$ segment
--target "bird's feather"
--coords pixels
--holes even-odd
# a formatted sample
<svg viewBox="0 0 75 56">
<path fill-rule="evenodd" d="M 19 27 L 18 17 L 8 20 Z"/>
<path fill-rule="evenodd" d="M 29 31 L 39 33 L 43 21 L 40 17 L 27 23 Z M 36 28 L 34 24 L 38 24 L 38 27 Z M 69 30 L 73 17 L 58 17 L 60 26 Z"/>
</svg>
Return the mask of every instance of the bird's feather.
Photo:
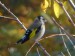
<svg viewBox="0 0 75 56">
<path fill-rule="evenodd" d="M 31 37 L 29 38 L 35 37 L 36 34 L 40 31 L 41 27 L 40 25 L 38 28 L 33 29 L 33 30 L 29 37 Z"/>
<path fill-rule="evenodd" d="M 41 22 L 39 20 L 35 19 L 34 23 L 31 24 L 29 28 L 30 29 L 34 30 L 39 27 L 41 26 Z"/>
<path fill-rule="evenodd" d="M 43 35 L 45 31 L 45 27 L 42 27 L 43 24 L 44 26 L 44 22 L 40 20 L 37 18 L 34 20 L 34 23 L 32 23 L 26 32 L 23 38 L 18 41 L 17 42 L 17 43 L 21 43 L 21 44 L 29 40 L 30 38 L 34 37 L 37 38 L 35 37 L 40 38 L 43 36 Z"/>
<path fill-rule="evenodd" d="M 21 44 L 27 41 L 28 39 L 29 41 L 29 37 L 32 31 L 28 29 L 25 34 L 23 38 L 16 42 L 18 43 L 16 44 L 21 43 Z"/>
</svg>

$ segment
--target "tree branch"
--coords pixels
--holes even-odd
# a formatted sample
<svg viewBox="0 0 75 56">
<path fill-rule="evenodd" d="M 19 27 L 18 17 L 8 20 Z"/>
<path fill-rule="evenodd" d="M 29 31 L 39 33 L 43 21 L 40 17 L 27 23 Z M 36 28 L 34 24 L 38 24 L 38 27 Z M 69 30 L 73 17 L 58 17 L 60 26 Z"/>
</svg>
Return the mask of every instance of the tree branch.
<svg viewBox="0 0 75 56">
<path fill-rule="evenodd" d="M 51 35 L 41 39 L 39 41 L 49 38 L 53 38 L 57 36 L 66 36 L 66 34 L 51 34 Z M 71 34 L 70 33 L 71 36 L 75 37 L 75 35 Z"/>
<path fill-rule="evenodd" d="M 72 0 L 68 0 L 73 9 L 75 10 L 75 5 Z"/>
<path fill-rule="evenodd" d="M 62 2 L 57 1 L 59 0 L 55 0 L 60 6 L 64 11 L 65 12 L 67 17 L 68 17 L 69 22 L 75 27 L 75 24 L 67 10 L 65 8 L 63 4 L 62 3 Z"/>
<path fill-rule="evenodd" d="M 74 47 L 74 44 L 70 38 L 71 36 L 72 38 L 74 37 L 70 35 L 61 25 L 57 23 L 55 19 L 52 17 L 53 22 L 62 30 L 63 30 L 66 35 L 68 39 Z"/>
<path fill-rule="evenodd" d="M 36 43 L 35 41 L 34 43 L 29 49 L 25 55 L 25 56 L 29 55 L 28 54 L 35 45 Z"/>
<path fill-rule="evenodd" d="M 64 33 L 69 37 L 67 37 L 69 41 L 70 41 L 73 46 L 74 46 L 74 44 L 70 38 L 71 37 L 72 38 L 74 37 L 70 35 L 59 23 L 52 17 L 50 17 L 44 13 L 41 13 L 47 20 L 49 23 L 50 25 L 52 20 L 53 22 L 51 23 L 53 23 L 62 30 L 64 31 Z"/>
<path fill-rule="evenodd" d="M 36 51 L 37 49 L 38 56 L 41 56 L 37 47 Z"/>
<path fill-rule="evenodd" d="M 16 19 L 9 17 L 4 16 L 0 16 L 0 18 L 3 18 L 13 20 L 18 21 Z"/>
<path fill-rule="evenodd" d="M 53 34 L 44 38 L 51 38 L 57 36 L 65 36 L 67 34 Z M 75 35 L 71 35 L 74 37 L 75 37 Z"/>
<path fill-rule="evenodd" d="M 63 52 L 60 53 L 64 56 L 65 56 L 63 53 Z"/>
<path fill-rule="evenodd" d="M 18 18 L 8 9 L 5 5 L 1 3 L 1 2 L 0 0 L 0 5 L 8 12 L 13 16 L 15 20 L 17 20 L 18 23 L 26 30 L 28 30 L 26 28 Z"/>
<path fill-rule="evenodd" d="M 71 55 L 66 44 L 63 36 L 61 36 L 65 47 L 67 51 L 69 56 L 71 56 Z M 62 30 L 60 28 L 60 32 L 62 35 Z"/>
<path fill-rule="evenodd" d="M 37 41 L 38 46 L 42 49 L 46 56 L 51 56 L 42 45 L 38 42 Z"/>
</svg>

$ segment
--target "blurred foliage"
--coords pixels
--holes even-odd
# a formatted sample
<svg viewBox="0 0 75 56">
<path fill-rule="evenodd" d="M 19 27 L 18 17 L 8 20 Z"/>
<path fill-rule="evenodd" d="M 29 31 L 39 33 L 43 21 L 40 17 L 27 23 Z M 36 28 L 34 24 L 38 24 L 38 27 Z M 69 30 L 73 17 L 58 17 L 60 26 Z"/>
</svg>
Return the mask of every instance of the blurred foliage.
<svg viewBox="0 0 75 56">
<path fill-rule="evenodd" d="M 68 20 L 66 15 L 61 7 L 53 0 L 0 0 L 4 5 L 5 3 L 5 6 L 11 10 L 21 21 L 28 29 L 28 26 L 32 23 L 36 16 L 41 15 L 41 11 L 45 13 L 50 16 L 52 16 L 56 18 L 57 22 L 61 23 L 62 25 L 69 33 L 74 34 L 75 34 L 75 30 L 74 28 Z M 27 42 L 21 45 L 12 46 L 13 42 L 14 43 L 21 38 L 22 38 L 25 32 L 23 28 L 19 25 L 17 21 L 9 19 L 0 18 L 0 56 L 24 56 L 33 43 L 32 40 L 30 40 Z M 48 38 L 50 39 L 45 39 L 39 42 L 43 45 L 43 46 L 52 56 L 56 56 L 61 55 L 61 51 L 67 56 L 68 56 L 68 55 L 64 47 L 63 42 L 60 36 L 56 36 L 58 37 Z M 46 23 L 46 32 L 44 36 L 45 37 L 50 36 L 48 35 L 59 33 L 59 28 L 56 26 L 51 22 L 51 24 Z M 71 16 L 74 22 L 75 22 L 75 12 L 67 0 L 61 0 L 63 3 L 65 7 Z M 13 18 L 5 9 L 0 6 L 0 16 L 5 16 Z M 72 47 L 69 42 L 68 39 L 65 39 L 65 40 L 67 44 L 67 45 L 71 51 L 70 51 L 72 55 L 73 56 L 75 55 L 74 53 L 75 51 L 73 51 Z M 37 52 L 35 46 L 28 55 L 29 56 L 37 56 Z M 41 49 L 39 47 L 40 54 L 43 56 L 45 56 Z M 75 44 L 75 41 L 74 42 Z M 8 47 L 10 48 L 7 48 Z"/>
</svg>

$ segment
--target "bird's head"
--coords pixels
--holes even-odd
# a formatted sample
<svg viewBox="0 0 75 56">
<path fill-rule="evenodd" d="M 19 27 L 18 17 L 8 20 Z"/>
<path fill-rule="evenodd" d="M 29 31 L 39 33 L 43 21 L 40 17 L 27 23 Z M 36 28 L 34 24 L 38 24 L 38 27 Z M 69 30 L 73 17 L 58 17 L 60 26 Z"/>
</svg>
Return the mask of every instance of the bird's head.
<svg viewBox="0 0 75 56">
<path fill-rule="evenodd" d="M 47 22 L 47 20 L 42 16 L 38 16 L 38 20 L 45 22 Z"/>
</svg>

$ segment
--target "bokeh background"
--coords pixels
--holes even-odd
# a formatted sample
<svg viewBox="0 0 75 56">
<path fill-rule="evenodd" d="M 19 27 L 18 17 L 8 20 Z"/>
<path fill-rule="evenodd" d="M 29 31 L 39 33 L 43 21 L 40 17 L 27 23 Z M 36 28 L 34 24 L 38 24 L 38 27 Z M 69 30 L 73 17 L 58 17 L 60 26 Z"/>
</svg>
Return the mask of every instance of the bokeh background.
<svg viewBox="0 0 75 56">
<path fill-rule="evenodd" d="M 29 26 L 39 14 L 40 16 L 43 11 L 45 14 L 49 16 L 53 16 L 56 19 L 58 23 L 62 23 L 60 24 L 64 27 L 67 32 L 71 34 L 75 34 L 75 29 L 68 20 L 67 18 L 68 18 L 61 7 L 55 2 L 53 1 L 55 0 L 0 0 L 3 4 L 5 4 L 6 7 L 16 15 L 19 19 L 25 26 L 27 29 Z M 34 42 L 31 40 L 30 40 L 25 43 L 21 45 L 22 44 L 15 45 L 11 45 L 17 42 L 16 41 L 23 37 L 24 33 L 25 33 L 25 31 L 20 24 L 16 21 L 12 19 L 0 18 L 0 56 L 24 56 L 28 50 Z M 61 37 L 62 36 L 57 36 L 55 37 L 49 38 L 41 40 L 40 42 L 45 49 L 53 56 L 63 56 L 61 52 L 62 52 L 66 55 L 64 56 L 69 56 L 67 50 L 66 52 L 66 48 L 64 46 L 63 41 Z M 46 31 L 44 37 L 44 38 L 51 35 L 52 34 L 58 34 L 60 33 L 59 28 L 55 25 L 54 24 L 51 20 L 49 24 L 48 22 L 44 25 L 46 25 Z M 75 12 L 74 10 L 68 1 L 69 0 L 61 0 L 61 3 L 62 1 L 66 9 L 72 18 L 72 19 L 75 23 Z M 72 45 L 66 37 L 65 35 L 64 37 L 65 41 L 69 50 L 71 54 L 71 56 L 74 56 L 75 54 L 75 50 L 74 50 Z M 0 8 L 0 16 L 5 16 L 13 18 L 13 16 L 8 13 L 1 5 Z M 28 56 L 38 56 L 36 49 L 38 47 L 36 46 L 35 45 L 29 53 Z M 39 50 L 41 56 L 45 56 L 45 55 L 41 49 L 40 47 Z M 75 38 L 72 38 L 73 43 L 75 44 Z M 74 3 L 75 5 L 75 1 L 73 1 Z"/>
</svg>

